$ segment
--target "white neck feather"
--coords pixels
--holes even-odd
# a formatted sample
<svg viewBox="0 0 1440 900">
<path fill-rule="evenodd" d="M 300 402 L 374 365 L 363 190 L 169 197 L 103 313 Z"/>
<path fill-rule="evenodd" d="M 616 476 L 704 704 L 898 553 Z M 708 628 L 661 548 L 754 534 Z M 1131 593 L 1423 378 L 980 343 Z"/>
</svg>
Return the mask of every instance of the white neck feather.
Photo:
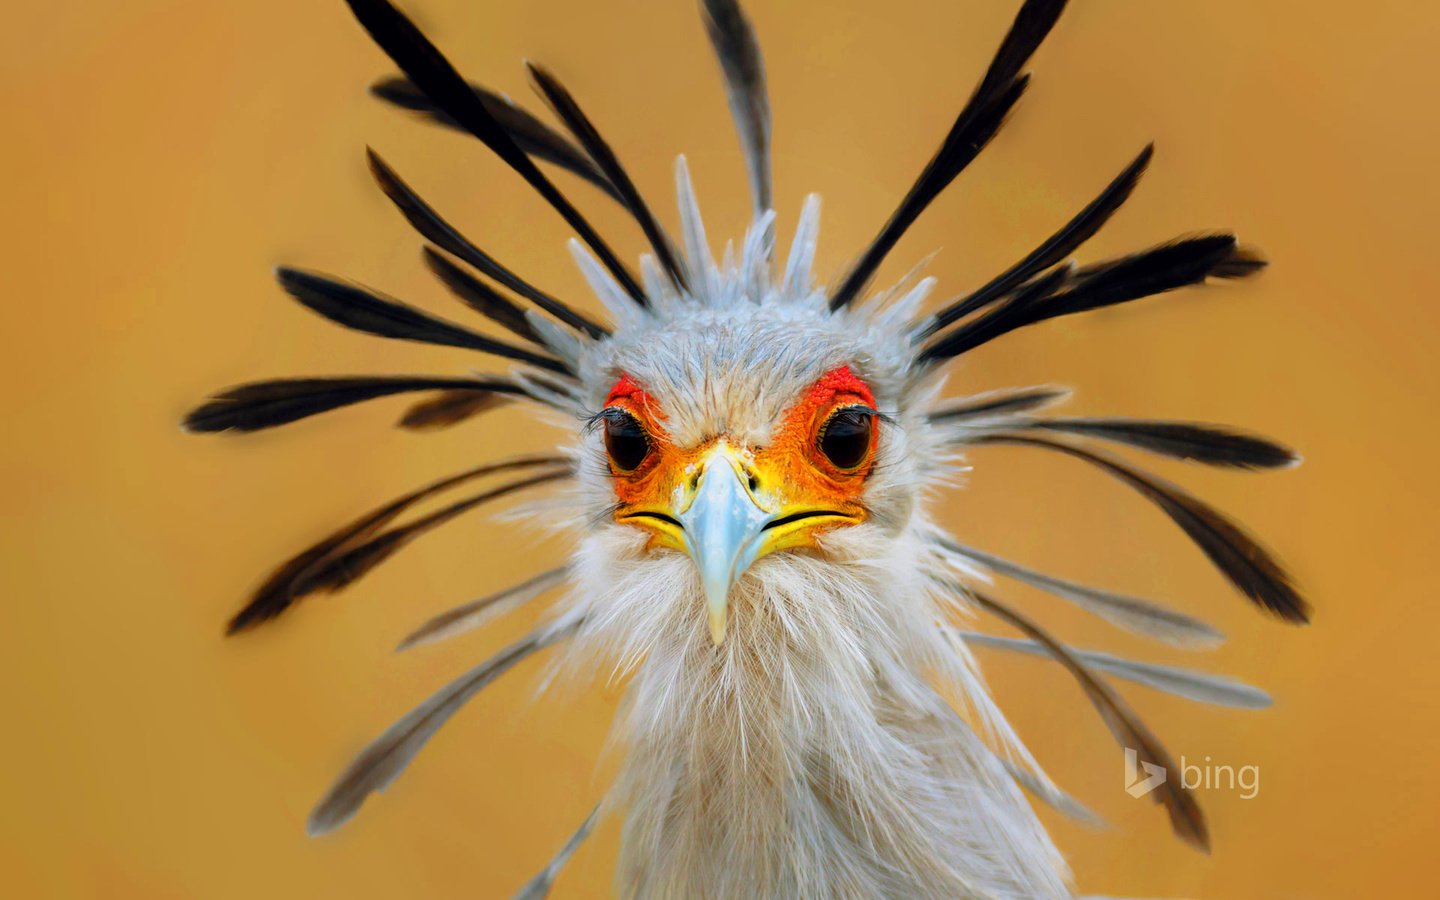
<svg viewBox="0 0 1440 900">
<path fill-rule="evenodd" d="M 932 680 L 972 691 L 976 679 L 951 672 L 957 658 L 935 625 L 940 610 L 923 577 L 924 545 L 918 538 L 894 540 L 862 525 L 834 535 L 824 561 L 786 553 L 759 561 L 731 596 L 731 634 L 720 648 L 711 645 L 693 565 L 683 556 L 641 559 L 629 528 L 601 529 L 582 549 L 577 601 L 568 614 L 585 618 L 567 659 L 592 672 L 597 656 L 611 659 L 632 678 L 613 737 L 623 751 L 623 766 L 607 802 L 626 815 L 617 884 L 623 897 L 1068 896 L 1066 867 L 1002 764 L 932 687 Z"/>
</svg>

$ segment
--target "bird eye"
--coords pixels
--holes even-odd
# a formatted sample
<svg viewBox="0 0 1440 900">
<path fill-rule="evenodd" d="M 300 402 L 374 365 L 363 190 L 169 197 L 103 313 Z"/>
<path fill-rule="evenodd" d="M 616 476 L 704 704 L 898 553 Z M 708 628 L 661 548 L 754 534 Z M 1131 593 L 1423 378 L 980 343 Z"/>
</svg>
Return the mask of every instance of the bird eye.
<svg viewBox="0 0 1440 900">
<path fill-rule="evenodd" d="M 871 447 L 873 427 L 874 411 L 865 407 L 842 407 L 834 412 L 822 427 L 817 442 L 819 450 L 832 464 L 841 469 L 854 469 L 864 461 Z"/>
<path fill-rule="evenodd" d="M 603 437 L 605 446 L 612 464 L 618 472 L 632 472 L 642 464 L 650 452 L 650 442 L 643 426 L 634 415 L 620 408 L 606 409 L 603 420 Z"/>
</svg>

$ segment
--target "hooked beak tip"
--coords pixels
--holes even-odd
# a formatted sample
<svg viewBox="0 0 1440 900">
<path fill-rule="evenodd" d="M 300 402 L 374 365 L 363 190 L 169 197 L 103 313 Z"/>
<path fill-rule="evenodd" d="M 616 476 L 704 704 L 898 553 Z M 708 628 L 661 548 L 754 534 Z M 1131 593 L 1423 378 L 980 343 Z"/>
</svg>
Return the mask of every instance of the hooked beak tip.
<svg viewBox="0 0 1440 900">
<path fill-rule="evenodd" d="M 715 646 L 723 643 L 727 631 L 728 609 L 728 596 L 735 580 L 727 566 L 723 571 L 717 566 L 707 571 L 702 568 L 702 585 L 707 611 L 709 632 Z"/>
<path fill-rule="evenodd" d="M 714 645 L 719 646 L 725 642 L 727 627 L 727 612 L 723 605 L 717 610 L 713 605 L 709 611 L 708 623 L 710 636 Z"/>
</svg>

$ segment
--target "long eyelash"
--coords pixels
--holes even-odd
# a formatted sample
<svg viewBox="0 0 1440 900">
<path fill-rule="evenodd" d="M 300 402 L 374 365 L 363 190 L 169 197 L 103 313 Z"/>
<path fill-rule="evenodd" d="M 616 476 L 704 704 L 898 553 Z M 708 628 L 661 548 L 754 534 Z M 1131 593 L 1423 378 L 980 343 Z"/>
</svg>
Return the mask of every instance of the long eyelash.
<svg viewBox="0 0 1440 900">
<path fill-rule="evenodd" d="M 885 414 L 863 403 L 855 403 L 838 406 L 832 410 L 827 418 L 827 420 L 842 412 L 847 411 L 857 412 L 867 414 L 871 416 L 884 419 Z"/>
<path fill-rule="evenodd" d="M 606 407 L 596 412 L 580 414 L 580 418 L 583 422 L 582 433 L 587 435 L 593 433 L 604 421 L 624 416 L 632 416 L 632 414 L 617 407 Z"/>
<path fill-rule="evenodd" d="M 831 411 L 817 433 L 817 439 L 822 438 L 835 416 L 844 411 L 859 412 L 870 416 L 888 425 L 898 426 L 898 413 L 884 413 L 865 404 L 860 404 L 849 404 L 837 407 Z"/>
<path fill-rule="evenodd" d="M 605 411 L 601 410 L 593 413 L 583 413 L 577 414 L 577 418 L 582 422 L 581 431 L 581 435 L 588 435 L 593 433 L 603 421 L 605 417 Z"/>
</svg>

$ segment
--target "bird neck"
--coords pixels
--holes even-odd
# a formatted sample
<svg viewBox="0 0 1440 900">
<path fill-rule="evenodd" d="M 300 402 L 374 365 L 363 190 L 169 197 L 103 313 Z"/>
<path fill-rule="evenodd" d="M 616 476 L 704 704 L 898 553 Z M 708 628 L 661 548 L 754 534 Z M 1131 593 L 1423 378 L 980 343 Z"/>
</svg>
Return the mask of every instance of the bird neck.
<svg viewBox="0 0 1440 900">
<path fill-rule="evenodd" d="M 636 667 L 615 733 L 625 758 L 611 800 L 626 811 L 617 882 L 623 896 L 1066 895 L 1064 864 L 996 758 L 928 684 L 924 656 L 934 650 L 934 608 L 923 589 L 892 578 L 890 591 L 864 578 L 835 578 L 835 570 L 792 565 L 767 568 L 769 577 L 747 578 L 732 596 L 730 633 L 723 645 L 713 646 L 703 625 L 703 598 L 688 589 L 659 613 L 670 627 L 650 631 L 643 662 Z"/>
</svg>

